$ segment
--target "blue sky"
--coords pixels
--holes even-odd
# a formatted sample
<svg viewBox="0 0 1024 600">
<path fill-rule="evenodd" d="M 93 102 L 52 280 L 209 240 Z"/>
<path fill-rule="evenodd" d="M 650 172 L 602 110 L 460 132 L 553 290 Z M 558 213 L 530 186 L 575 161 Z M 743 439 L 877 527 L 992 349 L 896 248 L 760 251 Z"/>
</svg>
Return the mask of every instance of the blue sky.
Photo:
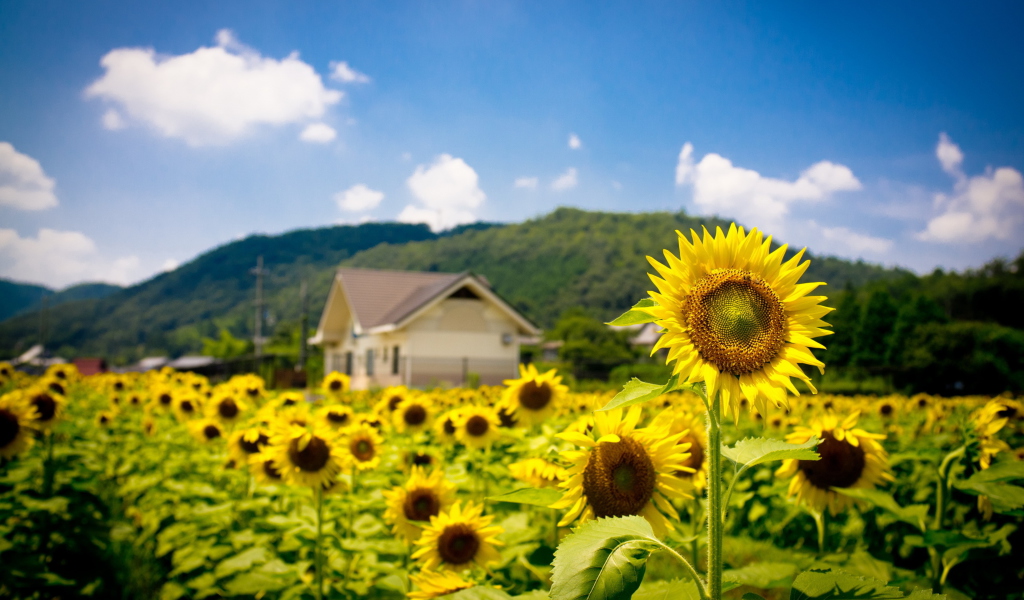
<svg viewBox="0 0 1024 600">
<path fill-rule="evenodd" d="M 127 3 L 123 2 L 0 2 L 0 276 L 60 287 L 87 279 L 134 283 L 242 235 L 373 219 L 423 221 L 439 229 L 470 220 L 520 222 L 564 205 L 611 211 L 677 210 L 728 217 L 814 251 L 927 271 L 937 266 L 961 269 L 1020 252 L 1024 230 L 1024 47 L 1018 42 L 1024 4 L 917 6 L 706 3 L 324 2 Z"/>
</svg>

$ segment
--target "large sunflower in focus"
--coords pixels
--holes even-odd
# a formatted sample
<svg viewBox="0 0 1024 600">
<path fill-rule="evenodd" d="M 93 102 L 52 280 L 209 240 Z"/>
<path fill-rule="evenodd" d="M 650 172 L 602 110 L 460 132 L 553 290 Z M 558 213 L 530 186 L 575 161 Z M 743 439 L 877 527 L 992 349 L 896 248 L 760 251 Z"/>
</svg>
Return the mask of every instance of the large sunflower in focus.
<svg viewBox="0 0 1024 600">
<path fill-rule="evenodd" d="M 680 444 L 684 433 L 670 434 L 666 425 L 654 426 L 644 429 L 636 429 L 641 413 L 641 406 L 634 406 L 625 413 L 620 409 L 595 413 L 597 438 L 573 432 L 563 432 L 558 436 L 585 449 L 565 451 L 560 454 L 571 467 L 567 469 L 567 479 L 558 485 L 566 490 L 565 495 L 550 508 L 569 509 L 558 525 L 565 526 L 579 518 L 581 523 L 596 517 L 643 516 L 651 525 L 657 535 L 662 536 L 674 527 L 668 518 L 678 521 L 679 517 L 670 500 L 676 498 L 690 498 L 681 479 L 673 474 L 677 471 L 693 471 L 685 465 L 689 455 L 687 446 Z"/>
<path fill-rule="evenodd" d="M 419 538 L 422 530 L 421 525 L 449 508 L 453 501 L 455 489 L 453 485 L 446 481 L 442 470 L 434 470 L 428 478 L 422 467 L 413 467 L 411 476 L 404 486 L 382 492 L 388 503 L 384 515 L 385 521 L 393 526 L 392 532 L 396 535 L 401 535 L 410 543 Z"/>
<path fill-rule="evenodd" d="M 561 384 L 561 378 L 553 368 L 541 375 L 533 363 L 519 366 L 520 378 L 504 381 L 506 388 L 499 408 L 503 408 L 519 422 L 528 426 L 540 424 L 550 417 L 561 404 L 568 391 L 568 387 Z"/>
<path fill-rule="evenodd" d="M 794 432 L 786 436 L 786 442 L 797 444 L 806 442 L 815 436 L 823 441 L 816 449 L 821 460 L 785 460 L 775 475 L 782 477 L 792 477 L 789 488 L 789 495 L 796 495 L 798 502 L 821 512 L 827 508 L 833 516 L 854 503 L 854 499 L 835 492 L 832 488 L 872 489 L 885 481 L 895 481 L 888 471 L 887 454 L 878 441 L 885 439 L 886 435 L 870 433 L 856 427 L 860 413 L 855 412 L 841 422 L 836 416 L 831 414 L 815 419 L 809 427 L 797 427 Z"/>
<path fill-rule="evenodd" d="M 673 372 L 688 382 L 705 382 L 709 398 L 720 389 L 724 407 L 731 407 L 734 417 L 738 417 L 740 397 L 745 398 L 766 415 L 766 398 L 778 405 L 786 405 L 786 390 L 799 395 L 790 378 L 800 379 L 817 392 L 798 364 L 811 364 L 823 371 L 824 364 L 813 356 L 810 348 L 825 348 L 814 339 L 831 333 L 821 318 L 833 309 L 820 305 L 826 297 L 807 295 L 823 283 L 797 283 L 811 262 L 802 260 L 804 249 L 783 263 L 787 245 L 771 251 L 771 241 L 755 228 L 748 233 L 732 224 L 727 235 L 718 227 L 713 238 L 705 228 L 702 240 L 693 230 L 691 242 L 679 231 L 679 257 L 665 249 L 666 266 L 648 256 L 648 260 L 661 277 L 650 275 L 659 292 L 650 292 L 656 306 L 643 308 L 665 331 L 651 351 L 668 348 L 667 363 L 674 363 Z"/>
<path fill-rule="evenodd" d="M 424 570 L 440 569 L 461 571 L 476 566 L 485 567 L 489 564 L 501 561 L 495 546 L 504 545 L 495 538 L 505 531 L 502 527 L 490 525 L 494 518 L 492 515 L 482 516 L 482 506 L 468 501 L 463 509 L 461 502 L 456 502 L 448 512 L 443 512 L 432 518 L 415 544 L 420 547 L 412 554 L 412 558 L 420 561 Z"/>
</svg>

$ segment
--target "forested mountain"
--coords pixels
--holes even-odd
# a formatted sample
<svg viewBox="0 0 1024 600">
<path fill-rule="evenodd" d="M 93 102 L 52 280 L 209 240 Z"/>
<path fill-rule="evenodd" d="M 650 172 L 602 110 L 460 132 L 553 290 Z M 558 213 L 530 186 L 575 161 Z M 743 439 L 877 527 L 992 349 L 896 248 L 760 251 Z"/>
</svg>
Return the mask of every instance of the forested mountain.
<svg viewBox="0 0 1024 600">
<path fill-rule="evenodd" d="M 71 301 L 106 297 L 122 289 L 120 286 L 102 283 L 83 283 L 58 291 L 39 285 L 21 283 L 0 279 L 0 322 L 17 314 L 39 310 L 45 297 L 47 306 L 54 306 Z"/>
<path fill-rule="evenodd" d="M 452 271 L 471 270 L 488 278 L 497 292 L 543 327 L 550 327 L 566 309 L 578 306 L 605 320 L 625 310 L 650 289 L 646 255 L 660 256 L 662 248 L 676 248 L 674 230 L 728 225 L 722 220 L 693 218 L 683 213 L 602 213 L 563 208 L 543 217 L 513 225 L 473 224 L 437 236 L 422 225 L 379 223 L 296 231 L 277 236 L 254 236 L 221 246 L 170 272 L 102 299 L 71 302 L 48 312 L 48 346 L 62 356 L 99 355 L 122 364 L 146 355 L 198 352 L 204 337 L 214 338 L 223 328 L 239 339 L 252 337 L 255 278 L 250 273 L 258 255 L 264 255 L 268 335 L 294 339 L 300 311 L 299 290 L 301 279 L 308 279 L 313 325 L 319 316 L 336 267 L 340 264 L 377 268 Z M 906 272 L 832 258 L 814 258 L 808 277 L 829 282 L 831 291 L 875 281 L 913 276 Z M 22 315 L 0 323 L 0 357 L 12 355 L 38 341 L 38 315 Z"/>
</svg>

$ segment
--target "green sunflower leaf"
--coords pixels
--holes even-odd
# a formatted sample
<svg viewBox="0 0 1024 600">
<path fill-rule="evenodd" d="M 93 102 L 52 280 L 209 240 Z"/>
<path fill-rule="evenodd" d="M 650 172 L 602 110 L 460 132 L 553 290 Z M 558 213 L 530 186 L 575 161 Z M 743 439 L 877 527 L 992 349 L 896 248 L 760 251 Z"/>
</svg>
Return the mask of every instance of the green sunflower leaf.
<svg viewBox="0 0 1024 600">
<path fill-rule="evenodd" d="M 466 589 L 439 597 L 437 600 L 512 600 L 513 597 L 501 590 L 493 587 L 485 586 L 476 586 L 471 588 Z"/>
<path fill-rule="evenodd" d="M 965 483 L 971 484 L 1008 481 L 1018 479 L 1024 479 L 1024 461 L 1011 460 L 993 464 L 987 469 L 975 472 L 972 476 L 967 479 Z"/>
<path fill-rule="evenodd" d="M 696 582 L 691 579 L 682 580 L 678 579 L 669 581 L 662 580 L 642 584 L 632 598 L 634 600 L 699 600 L 700 596 Z"/>
<path fill-rule="evenodd" d="M 745 469 L 764 463 L 789 459 L 800 460 L 819 460 L 820 456 L 813 449 L 822 442 L 815 437 L 802 444 L 790 444 L 778 439 L 758 438 L 747 438 L 737 442 L 734 446 L 722 448 L 722 454 L 737 463 Z"/>
<path fill-rule="evenodd" d="M 876 579 L 854 575 L 838 569 L 814 570 L 801 573 L 794 582 L 789 600 L 890 600 L 901 599 L 905 597 L 901 590 Z"/>
<path fill-rule="evenodd" d="M 549 488 L 522 488 L 503 494 L 487 497 L 488 500 L 494 501 L 525 504 L 545 507 L 549 506 L 561 498 L 564 493 L 555 489 Z"/>
<path fill-rule="evenodd" d="M 926 523 L 930 507 L 926 504 L 915 504 L 904 507 L 899 505 L 891 495 L 883 491 L 875 489 L 849 488 L 832 487 L 832 491 L 850 497 L 859 499 L 893 514 L 896 518 L 917 528 L 923 532 L 926 528 Z"/>
<path fill-rule="evenodd" d="M 991 502 L 994 510 L 1000 513 L 1006 513 L 1024 507 L 1024 487 L 1009 484 L 997 481 L 977 481 L 973 476 L 967 480 L 954 483 L 955 487 L 972 494 L 987 496 Z"/>
<path fill-rule="evenodd" d="M 646 567 L 646 561 L 653 552 L 663 547 L 662 543 L 655 537 L 650 525 L 644 518 L 636 516 L 603 518 L 589 522 L 564 539 L 556 551 L 551 575 L 552 585 L 549 593 L 552 600 L 629 600 L 640 586 Z"/>
<path fill-rule="evenodd" d="M 612 321 L 605 324 L 616 326 L 624 326 L 654 322 L 657 318 L 641 310 L 658 305 L 653 299 L 645 298 L 636 303 L 633 307 Z"/>
<path fill-rule="evenodd" d="M 636 378 L 632 378 L 614 398 L 597 411 L 607 411 L 619 408 L 623 408 L 649 401 L 671 391 L 684 389 L 689 390 L 698 384 L 688 384 L 678 385 L 678 375 L 674 375 L 664 384 L 653 384 L 644 382 Z"/>
</svg>

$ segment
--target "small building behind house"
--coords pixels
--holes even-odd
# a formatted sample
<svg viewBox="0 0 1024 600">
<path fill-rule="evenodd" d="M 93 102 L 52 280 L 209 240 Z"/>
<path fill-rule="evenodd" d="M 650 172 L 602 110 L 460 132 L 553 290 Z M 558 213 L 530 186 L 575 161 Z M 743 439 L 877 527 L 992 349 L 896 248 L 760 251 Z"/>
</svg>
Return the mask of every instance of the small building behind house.
<svg viewBox="0 0 1024 600">
<path fill-rule="evenodd" d="M 348 268 L 339 268 L 333 282 L 316 333 L 309 343 L 323 346 L 325 372 L 341 371 L 351 377 L 353 390 L 379 386 L 402 385 L 421 387 L 439 385 L 464 385 L 473 379 L 487 385 L 499 385 L 504 379 L 517 378 L 521 336 L 539 336 L 540 330 L 493 291 L 485 278 L 469 272 L 457 273 L 417 272 Z"/>
</svg>

